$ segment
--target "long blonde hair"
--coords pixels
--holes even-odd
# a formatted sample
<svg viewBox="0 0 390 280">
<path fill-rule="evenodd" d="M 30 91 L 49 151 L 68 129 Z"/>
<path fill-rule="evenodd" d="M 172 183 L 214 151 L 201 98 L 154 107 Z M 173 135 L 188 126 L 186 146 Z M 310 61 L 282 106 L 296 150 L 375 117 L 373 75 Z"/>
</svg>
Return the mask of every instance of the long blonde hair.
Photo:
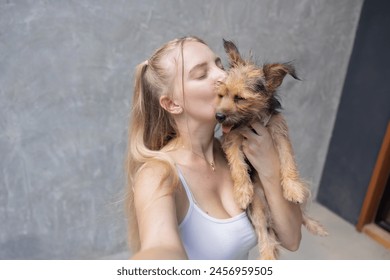
<svg viewBox="0 0 390 280">
<path fill-rule="evenodd" d="M 169 178 L 172 183 L 172 191 L 178 184 L 178 177 L 173 160 L 169 157 L 162 150 L 169 141 L 179 136 L 179 132 L 173 118 L 165 109 L 160 106 L 160 97 L 164 95 L 171 97 L 174 89 L 175 74 L 169 73 L 164 59 L 180 46 L 182 52 L 184 42 L 189 41 L 199 42 L 205 44 L 202 40 L 196 37 L 183 37 L 185 38 L 175 39 L 167 43 L 155 51 L 155 53 L 147 60 L 136 67 L 132 109 L 130 117 L 127 152 L 125 164 L 125 172 L 127 176 L 127 180 L 126 213 L 128 214 L 129 246 L 133 253 L 140 249 L 139 235 L 134 202 L 133 184 L 137 175 L 147 162 L 157 161 L 163 164 L 166 168 L 163 180 Z M 182 57 L 182 64 L 185 59 Z"/>
</svg>

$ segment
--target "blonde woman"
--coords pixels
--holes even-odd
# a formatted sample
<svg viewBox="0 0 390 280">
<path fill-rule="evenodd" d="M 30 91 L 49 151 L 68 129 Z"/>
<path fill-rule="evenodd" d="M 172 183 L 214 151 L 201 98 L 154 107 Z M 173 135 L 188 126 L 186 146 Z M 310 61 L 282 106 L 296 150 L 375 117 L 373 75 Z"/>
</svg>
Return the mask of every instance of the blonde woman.
<svg viewBox="0 0 390 280">
<path fill-rule="evenodd" d="M 133 254 L 133 259 L 247 259 L 249 250 L 256 245 L 257 239 L 248 216 L 234 201 L 229 167 L 218 140 L 214 135 L 217 122 L 215 118 L 215 84 L 226 77 L 221 61 L 203 41 L 195 37 L 187 37 L 173 40 L 161 47 L 148 59 L 137 66 L 131 116 L 126 167 L 128 182 L 129 239 Z M 268 132 L 260 123 L 253 123 L 243 134 L 246 139 L 243 144 L 244 152 L 250 162 L 259 174 L 270 208 L 277 233 L 282 245 L 289 250 L 296 250 L 300 245 L 302 220 L 299 206 L 286 201 L 282 195 L 279 174 L 279 160 Z"/>
</svg>

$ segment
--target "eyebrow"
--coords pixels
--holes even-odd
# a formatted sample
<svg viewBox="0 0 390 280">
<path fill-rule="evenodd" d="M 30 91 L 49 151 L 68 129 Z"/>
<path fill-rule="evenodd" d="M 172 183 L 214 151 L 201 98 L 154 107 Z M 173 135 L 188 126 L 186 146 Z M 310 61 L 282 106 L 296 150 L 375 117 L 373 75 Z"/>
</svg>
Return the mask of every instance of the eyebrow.
<svg viewBox="0 0 390 280">
<path fill-rule="evenodd" d="M 192 73 L 207 66 L 207 62 L 202 62 L 204 63 L 200 63 L 194 66 L 189 72 L 189 76 L 193 74 Z"/>
</svg>

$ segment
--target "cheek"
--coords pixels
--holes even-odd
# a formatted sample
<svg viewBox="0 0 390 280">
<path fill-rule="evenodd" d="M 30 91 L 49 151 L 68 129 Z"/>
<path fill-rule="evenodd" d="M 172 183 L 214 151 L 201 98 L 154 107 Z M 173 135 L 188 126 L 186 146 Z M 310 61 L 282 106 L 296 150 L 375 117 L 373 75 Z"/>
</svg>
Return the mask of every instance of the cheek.
<svg viewBox="0 0 390 280">
<path fill-rule="evenodd" d="M 186 98 L 196 99 L 200 101 L 212 102 L 214 105 L 217 94 L 215 90 L 214 84 L 205 82 L 202 83 L 192 83 L 186 87 Z"/>
<path fill-rule="evenodd" d="M 186 99 L 187 105 L 190 105 L 191 109 L 196 111 L 195 113 L 208 118 L 214 118 L 218 101 L 217 94 L 209 87 L 199 86 L 188 92 L 188 95 L 186 95 Z"/>
</svg>

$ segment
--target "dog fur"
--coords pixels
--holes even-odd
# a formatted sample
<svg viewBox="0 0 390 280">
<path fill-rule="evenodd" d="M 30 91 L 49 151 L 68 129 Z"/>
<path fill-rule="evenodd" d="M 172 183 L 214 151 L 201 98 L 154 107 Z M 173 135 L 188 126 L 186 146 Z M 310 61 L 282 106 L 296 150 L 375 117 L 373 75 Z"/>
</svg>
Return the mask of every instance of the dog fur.
<svg viewBox="0 0 390 280">
<path fill-rule="evenodd" d="M 269 208 L 258 174 L 253 174 L 254 170 L 246 159 L 241 147 L 243 139 L 239 130 L 256 120 L 260 120 L 270 133 L 279 156 L 280 166 L 281 183 L 284 198 L 292 202 L 301 204 L 304 225 L 311 233 L 322 236 L 327 235 L 326 229 L 315 220 L 307 216 L 304 207 L 310 195 L 308 184 L 301 179 L 297 168 L 291 143 L 289 139 L 287 123 L 280 112 L 281 106 L 276 96 L 277 90 L 287 74 L 298 80 L 293 64 L 287 63 L 280 63 L 266 64 L 261 67 L 248 60 L 244 60 L 233 42 L 224 40 L 224 47 L 229 59 L 230 66 L 226 79 L 217 85 L 218 103 L 216 111 L 216 118 L 222 124 L 223 136 L 222 146 L 230 166 L 234 187 L 234 196 L 240 207 L 248 211 L 258 237 L 260 259 L 278 259 L 279 242 L 273 226 Z"/>
</svg>

